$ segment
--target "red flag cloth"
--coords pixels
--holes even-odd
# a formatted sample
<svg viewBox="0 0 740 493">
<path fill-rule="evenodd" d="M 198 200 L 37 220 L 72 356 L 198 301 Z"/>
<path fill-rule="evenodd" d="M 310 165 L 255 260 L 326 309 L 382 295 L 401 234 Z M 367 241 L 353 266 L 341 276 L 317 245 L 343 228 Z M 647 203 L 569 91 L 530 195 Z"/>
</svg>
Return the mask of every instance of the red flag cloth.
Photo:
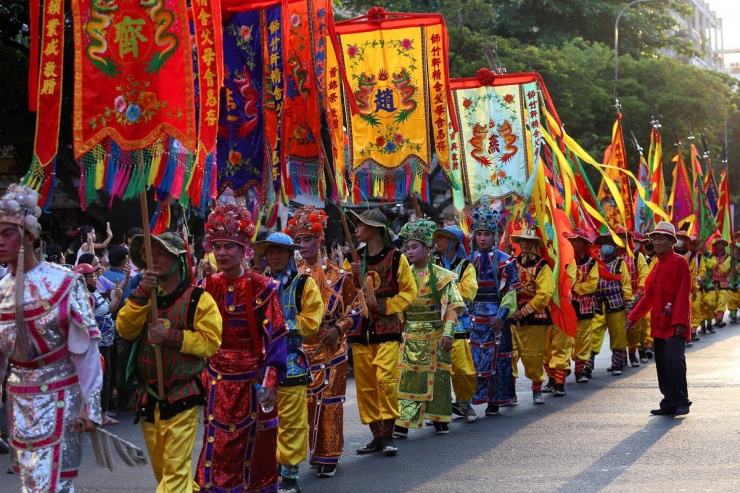
<svg viewBox="0 0 740 493">
<path fill-rule="evenodd" d="M 73 138 L 77 158 L 89 151 L 107 137 L 112 137 L 122 150 L 137 150 L 149 147 L 166 134 L 176 139 L 193 154 L 196 148 L 196 132 L 193 64 L 191 59 L 192 49 L 187 10 L 187 1 L 183 0 L 162 0 L 151 5 L 137 2 L 129 2 L 122 4 L 102 4 L 93 0 L 80 0 L 72 3 L 75 22 L 75 96 Z M 210 36 L 207 42 L 216 43 L 211 31 L 200 36 Z"/>
<path fill-rule="evenodd" d="M 681 152 L 679 151 L 677 155 L 674 159 L 676 166 L 674 173 L 672 189 L 669 205 L 671 208 L 671 222 L 679 229 L 681 229 L 682 223 L 693 216 L 695 211 L 694 208 L 693 191 Z"/>
</svg>

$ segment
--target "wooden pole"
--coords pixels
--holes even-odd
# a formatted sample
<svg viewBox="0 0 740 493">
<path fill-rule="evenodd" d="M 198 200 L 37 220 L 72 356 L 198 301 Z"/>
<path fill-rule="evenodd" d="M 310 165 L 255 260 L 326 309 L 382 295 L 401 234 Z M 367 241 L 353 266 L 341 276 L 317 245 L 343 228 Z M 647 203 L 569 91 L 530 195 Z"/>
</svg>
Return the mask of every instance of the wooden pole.
<svg viewBox="0 0 740 493">
<path fill-rule="evenodd" d="M 357 262 L 361 261 L 357 253 L 353 243 L 351 237 L 345 213 L 340 201 L 334 201 L 334 203 L 339 210 L 341 220 L 344 232 L 348 242 L 353 261 Z M 332 187 L 335 191 L 337 187 L 333 172 L 329 164 L 325 147 L 322 140 L 318 139 L 321 143 L 323 154 L 324 169 Z"/>
<path fill-rule="evenodd" d="M 149 217 L 146 190 L 140 192 L 140 198 L 142 218 L 142 226 L 146 258 L 147 270 L 152 270 L 153 266 L 152 255 L 151 232 L 149 226 Z M 152 344 L 155 352 L 156 367 L 158 384 L 158 396 L 159 400 L 164 400 L 164 380 L 161 350 L 159 345 Z M 151 323 L 158 323 L 158 314 L 156 294 L 156 288 L 150 291 L 150 310 L 149 319 Z"/>
</svg>

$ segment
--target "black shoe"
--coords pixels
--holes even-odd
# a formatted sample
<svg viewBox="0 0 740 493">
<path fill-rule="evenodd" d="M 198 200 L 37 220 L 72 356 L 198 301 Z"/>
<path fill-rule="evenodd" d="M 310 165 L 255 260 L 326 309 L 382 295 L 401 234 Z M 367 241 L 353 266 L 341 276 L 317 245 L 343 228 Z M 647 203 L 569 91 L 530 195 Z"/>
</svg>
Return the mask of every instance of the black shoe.
<svg viewBox="0 0 740 493">
<path fill-rule="evenodd" d="M 332 477 L 335 475 L 337 467 L 336 465 L 321 465 L 318 469 L 318 477 L 323 478 L 327 478 Z"/>
<path fill-rule="evenodd" d="M 546 385 L 543 386 L 541 390 L 544 393 L 549 393 L 553 392 L 555 385 L 555 379 L 552 377 L 550 377 Z"/>
<path fill-rule="evenodd" d="M 621 369 L 623 369 L 627 367 L 627 358 L 622 358 L 621 363 L 620 362 Z"/>
<path fill-rule="evenodd" d="M 700 332 L 702 334 L 706 334 L 708 333 L 707 329 L 703 326 L 702 327 L 698 332 Z"/>
<path fill-rule="evenodd" d="M 584 375 L 589 378 L 593 377 L 592 376 L 592 368 L 588 366 L 584 367 Z"/>
<path fill-rule="evenodd" d="M 676 414 L 674 410 L 659 408 L 660 409 L 655 409 L 649 412 L 653 415 L 672 415 Z"/>
<path fill-rule="evenodd" d="M 688 348 L 693 347 L 693 342 L 692 342 L 689 340 L 687 340 L 685 344 L 685 347 Z"/>
<path fill-rule="evenodd" d="M 653 348 L 646 348 L 645 351 L 646 356 L 649 360 L 654 358 L 654 352 Z"/>
<path fill-rule="evenodd" d="M 393 437 L 396 438 L 406 438 L 408 435 L 408 428 L 402 426 L 396 425 L 394 426 L 394 430 Z"/>
<path fill-rule="evenodd" d="M 564 387 L 564 384 L 555 384 L 553 395 L 555 397 L 559 397 L 567 395 Z"/>
<path fill-rule="evenodd" d="M 576 376 L 576 382 L 579 383 L 588 383 L 589 379 L 586 375 L 585 373 L 578 373 L 574 376 Z"/>
<path fill-rule="evenodd" d="M 444 422 L 440 422 L 434 421 L 434 425 L 436 432 L 437 435 L 449 434 L 449 430 L 448 423 Z"/>
<path fill-rule="evenodd" d="M 700 339 L 697 334 L 698 333 L 693 333 L 691 337 L 691 341 L 700 341 Z"/>
<path fill-rule="evenodd" d="M 280 485 L 278 493 L 299 493 L 302 491 L 298 485 L 297 480 L 291 478 L 281 477 L 280 481 Z"/>
<path fill-rule="evenodd" d="M 688 405 L 680 405 L 678 406 L 677 406 L 674 413 L 676 416 L 689 414 L 690 410 Z"/>
<path fill-rule="evenodd" d="M 708 330 L 709 333 L 715 333 L 717 332 L 715 328 L 711 325 L 709 325 L 707 330 Z"/>
<path fill-rule="evenodd" d="M 457 416 L 463 417 L 465 416 L 465 412 L 461 408 L 459 403 L 455 401 L 452 405 L 452 413 Z"/>
<path fill-rule="evenodd" d="M 383 437 L 382 441 L 383 447 L 383 453 L 387 456 L 394 456 L 398 454 L 398 449 L 395 445 L 393 437 Z"/>
<path fill-rule="evenodd" d="M 638 357 L 636 353 L 630 353 L 629 356 L 629 361 L 631 366 L 634 367 L 639 367 L 640 363 Z"/>
<path fill-rule="evenodd" d="M 541 391 L 533 391 L 533 403 L 537 405 L 544 404 L 545 402 Z"/>
<path fill-rule="evenodd" d="M 379 437 L 374 437 L 372 441 L 366 445 L 356 450 L 356 454 L 368 454 L 378 452 L 382 450 L 383 446 L 382 439 Z"/>
<path fill-rule="evenodd" d="M 622 374 L 622 370 L 621 369 L 617 370 L 615 369 L 611 372 L 613 376 L 620 376 Z"/>
<path fill-rule="evenodd" d="M 714 326 L 715 327 L 717 327 L 722 328 L 726 326 L 726 323 L 722 321 L 715 321 Z"/>
<path fill-rule="evenodd" d="M 646 356 L 645 350 L 641 349 L 638 350 L 640 361 L 642 363 L 647 363 L 648 361 L 647 354 Z"/>
<path fill-rule="evenodd" d="M 488 405 L 485 411 L 485 415 L 488 416 L 494 416 L 499 414 L 499 407 L 498 405 L 488 404 Z"/>
</svg>

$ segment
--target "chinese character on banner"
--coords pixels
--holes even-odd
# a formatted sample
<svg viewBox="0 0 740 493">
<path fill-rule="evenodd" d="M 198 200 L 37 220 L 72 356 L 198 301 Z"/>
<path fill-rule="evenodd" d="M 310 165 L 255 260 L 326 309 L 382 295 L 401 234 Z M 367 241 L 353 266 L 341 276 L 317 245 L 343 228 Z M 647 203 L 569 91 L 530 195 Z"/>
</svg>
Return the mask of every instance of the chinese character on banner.
<svg viewBox="0 0 740 493">
<path fill-rule="evenodd" d="M 219 194 L 229 191 L 254 212 L 261 205 L 273 201 L 280 190 L 282 151 L 281 119 L 283 114 L 285 89 L 284 84 L 283 42 L 284 34 L 282 0 L 260 2 L 257 6 L 234 7 L 223 23 L 224 77 L 224 90 L 219 115 L 217 152 L 218 186 Z"/>
<path fill-rule="evenodd" d="M 427 176 L 435 158 L 444 166 L 448 166 L 449 157 L 448 138 L 448 124 L 449 85 L 447 61 L 447 32 L 440 14 L 411 14 L 389 13 L 378 7 L 373 9 L 365 16 L 336 23 L 331 38 L 334 45 L 328 50 L 330 58 L 327 63 L 327 114 L 333 146 L 338 184 L 342 187 L 345 170 L 350 174 L 353 201 L 358 202 L 369 197 L 379 197 L 385 200 L 399 200 L 416 191 L 428 200 Z M 348 122 L 346 146 L 341 126 L 344 119 Z M 344 82 L 344 99 L 338 85 Z M 352 110 L 343 118 L 344 110 Z"/>
<path fill-rule="evenodd" d="M 463 183 L 460 191 L 453 190 L 455 208 L 460 210 L 465 203 L 475 204 L 485 195 L 499 200 L 514 195 L 522 196 L 532 167 L 531 156 L 540 155 L 540 139 L 533 133 L 539 126 L 539 106 L 537 98 L 537 82 L 535 74 L 504 74 L 495 76 L 492 81 L 476 78 L 452 79 L 453 101 L 451 112 L 452 118 L 457 119 L 460 131 L 450 135 L 450 146 L 453 150 L 454 159 L 447 173 L 453 178 L 452 182 Z"/>
<path fill-rule="evenodd" d="M 74 148 L 82 173 L 81 196 L 83 207 L 95 199 L 97 190 L 105 189 L 112 198 L 133 198 L 150 185 L 167 192 L 184 204 L 205 205 L 215 194 L 213 179 L 219 91 L 221 83 L 220 4 L 217 0 L 200 0 L 192 6 L 192 34 L 187 0 L 153 0 L 149 2 L 100 2 L 93 0 L 73 1 L 75 53 Z"/>
<path fill-rule="evenodd" d="M 285 156 L 283 172 L 284 179 L 283 183 L 285 195 L 290 199 L 298 195 L 310 195 L 323 197 L 326 189 L 322 158 L 321 123 L 320 88 L 323 84 L 326 56 L 325 52 L 327 11 L 332 5 L 326 0 L 290 0 L 288 4 L 288 23 L 285 27 L 287 40 L 285 76 L 286 80 L 285 101 L 282 130 Z"/>
</svg>

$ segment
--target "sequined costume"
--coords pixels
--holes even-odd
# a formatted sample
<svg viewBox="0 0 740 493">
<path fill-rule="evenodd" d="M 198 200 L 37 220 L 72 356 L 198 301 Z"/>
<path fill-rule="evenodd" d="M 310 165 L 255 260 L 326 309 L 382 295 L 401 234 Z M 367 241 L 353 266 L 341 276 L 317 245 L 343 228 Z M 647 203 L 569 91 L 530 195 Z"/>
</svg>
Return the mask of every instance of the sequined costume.
<svg viewBox="0 0 740 493">
<path fill-rule="evenodd" d="M 465 308 L 464 302 L 458 290 L 452 273 L 430 262 L 424 270 L 411 267 L 418 287 L 418 296 L 406 311 L 406 318 L 402 331 L 403 342 L 400 348 L 400 374 L 398 386 L 399 411 L 400 415 L 396 423 L 404 427 L 421 427 L 425 418 L 440 422 L 451 422 L 452 405 L 450 371 L 451 367 L 451 352 L 443 353 L 438 346 L 444 336 L 453 339 L 457 318 L 457 313 Z M 439 300 L 435 299 L 430 284 L 431 274 L 429 269 L 434 269 Z"/>
<path fill-rule="evenodd" d="M 8 359 L 10 363 L 7 385 L 9 414 L 9 435 L 12 446 L 12 462 L 15 472 L 20 474 L 22 492 L 65 492 L 74 491 L 71 481 L 77 474 L 81 462 L 82 446 L 71 429 L 84 404 L 92 421 L 101 424 L 100 391 L 102 384 L 102 371 L 98 346 L 100 336 L 89 300 L 89 293 L 84 281 L 80 276 L 58 265 L 43 262 L 25 273 L 23 315 L 30 347 L 24 348 L 16 327 L 15 294 L 15 276 L 7 275 L 0 282 L 0 381 L 2 381 Z"/>
<path fill-rule="evenodd" d="M 215 299 L 222 317 L 222 345 L 215 355 L 208 359 L 207 368 L 203 376 L 203 384 L 206 391 L 206 405 L 204 409 L 204 437 L 195 478 L 202 491 L 227 491 L 244 492 L 277 490 L 278 480 L 276 456 L 277 440 L 277 408 L 266 414 L 257 400 L 255 387 L 257 383 L 276 388 L 279 380 L 284 378 L 286 369 L 285 325 L 278 295 L 278 282 L 254 273 L 246 273 L 233 281 L 220 273 L 204 278 L 202 287 Z"/>
<path fill-rule="evenodd" d="M 516 403 L 515 380 L 512 369 L 513 346 L 509 315 L 516 307 L 516 290 L 520 287 L 519 278 L 514 259 L 496 248 L 491 252 L 475 252 L 472 259 L 478 278 L 478 292 L 470 308 L 471 320 L 470 344 L 477 373 L 477 381 L 473 404 L 487 403 L 500 406 Z M 504 322 L 500 332 L 496 332 L 493 327 L 494 318 L 499 318 Z"/>
<path fill-rule="evenodd" d="M 325 313 L 318 332 L 304 340 L 303 346 L 310 359 L 311 371 L 313 379 L 307 390 L 310 463 L 320 465 L 337 464 L 343 450 L 343 418 L 348 368 L 346 334 L 355 330 L 359 323 L 360 317 L 358 289 L 353 282 L 351 274 L 323 257 L 318 265 L 308 266 L 304 260 L 298 266 L 299 272 L 307 274 L 316 281 L 324 301 Z M 334 346 L 323 345 L 322 337 L 329 329 L 335 326 L 339 328 L 340 335 Z"/>
</svg>

